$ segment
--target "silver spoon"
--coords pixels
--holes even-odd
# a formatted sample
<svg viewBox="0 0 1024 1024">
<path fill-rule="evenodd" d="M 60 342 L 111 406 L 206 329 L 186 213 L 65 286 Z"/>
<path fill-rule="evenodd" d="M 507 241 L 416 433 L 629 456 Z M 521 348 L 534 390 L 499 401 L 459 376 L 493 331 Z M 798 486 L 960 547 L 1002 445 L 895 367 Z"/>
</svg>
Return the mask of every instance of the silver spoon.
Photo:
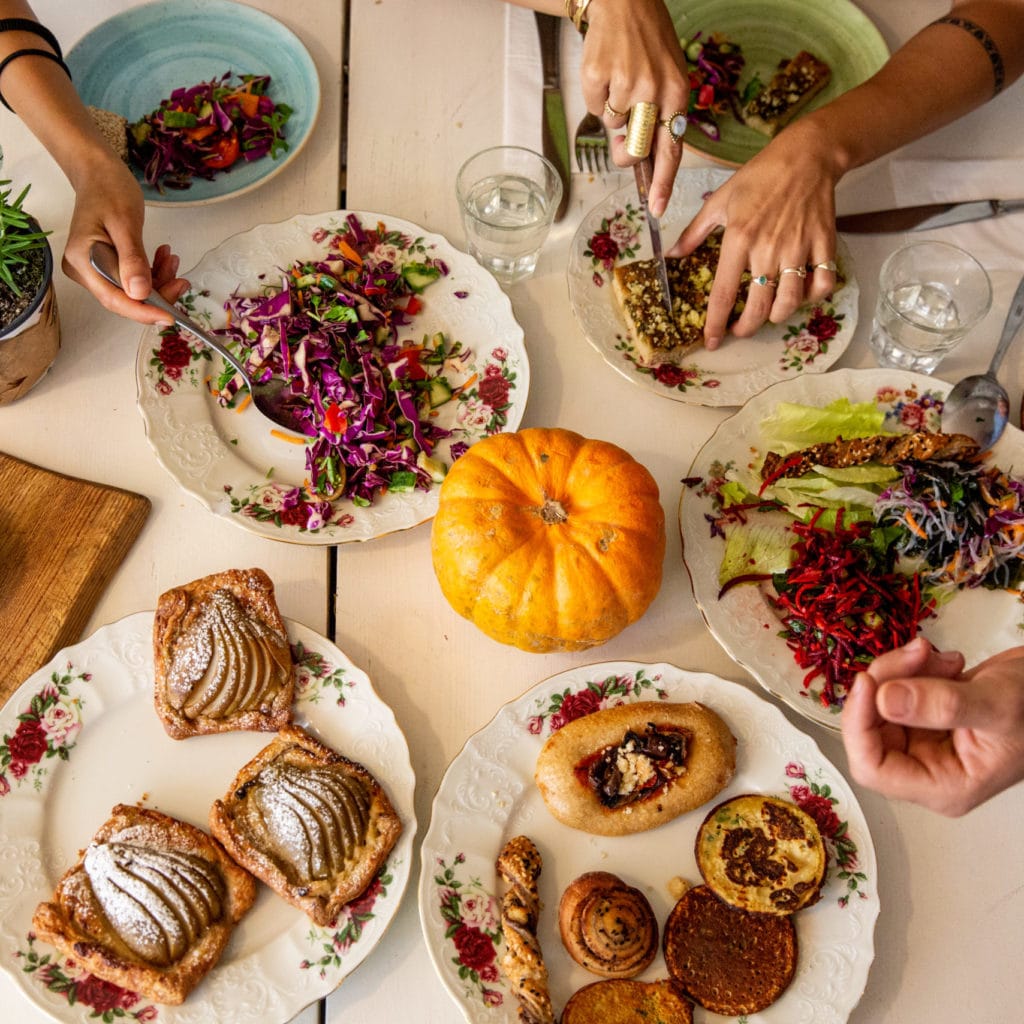
<svg viewBox="0 0 1024 1024">
<path fill-rule="evenodd" d="M 1010 306 L 1000 339 L 986 373 L 968 376 L 957 383 L 945 400 L 941 416 L 943 433 L 962 433 L 975 440 L 984 449 L 990 448 L 1001 436 L 1008 420 L 1009 400 L 1007 392 L 997 379 L 996 374 L 1009 347 L 1024 322 L 1024 278 L 1018 286 Z"/>
<path fill-rule="evenodd" d="M 307 436 L 303 424 L 287 402 L 287 397 L 282 393 L 290 386 L 284 378 L 273 377 L 263 383 L 254 383 L 242 363 L 225 346 L 217 337 L 207 332 L 153 289 L 144 302 L 167 313 L 179 328 L 189 332 L 218 354 L 239 373 L 245 382 L 257 410 L 278 426 L 303 436 Z M 94 269 L 111 284 L 123 289 L 118 272 L 118 259 L 115 249 L 107 243 L 96 240 L 90 250 L 90 262 Z"/>
</svg>

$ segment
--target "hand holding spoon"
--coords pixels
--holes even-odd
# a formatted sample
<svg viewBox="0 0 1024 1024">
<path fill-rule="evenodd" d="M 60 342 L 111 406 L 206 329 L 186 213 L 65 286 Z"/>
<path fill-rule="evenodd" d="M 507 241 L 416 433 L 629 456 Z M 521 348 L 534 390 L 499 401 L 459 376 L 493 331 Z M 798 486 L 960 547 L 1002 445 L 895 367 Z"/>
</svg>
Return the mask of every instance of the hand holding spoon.
<svg viewBox="0 0 1024 1024">
<path fill-rule="evenodd" d="M 175 306 L 164 299 L 154 288 L 143 302 L 166 312 L 180 329 L 187 331 L 221 356 L 244 380 L 257 410 L 278 426 L 306 437 L 304 425 L 294 410 L 288 406 L 285 392 L 290 383 L 282 378 L 273 377 L 263 383 L 254 383 L 240 360 L 226 348 L 222 341 L 206 331 Z M 105 242 L 95 241 L 90 249 L 90 262 L 93 268 L 110 283 L 123 290 L 118 271 L 118 257 L 115 249 Z"/>
</svg>

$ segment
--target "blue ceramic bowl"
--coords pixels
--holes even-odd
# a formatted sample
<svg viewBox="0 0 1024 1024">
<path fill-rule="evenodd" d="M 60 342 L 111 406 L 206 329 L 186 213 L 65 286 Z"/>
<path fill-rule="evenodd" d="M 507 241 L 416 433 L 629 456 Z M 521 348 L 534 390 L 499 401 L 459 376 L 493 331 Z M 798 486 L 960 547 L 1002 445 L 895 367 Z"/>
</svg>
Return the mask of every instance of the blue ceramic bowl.
<svg viewBox="0 0 1024 1024">
<path fill-rule="evenodd" d="M 116 112 L 133 122 L 154 110 L 175 88 L 191 86 L 229 72 L 271 75 L 270 94 L 274 101 L 286 103 L 294 110 L 284 130 L 290 149 L 273 160 L 269 155 L 251 163 L 240 161 L 211 181 L 196 178 L 188 190 L 159 192 L 144 182 L 136 170 L 148 205 L 199 205 L 221 200 L 253 189 L 275 175 L 296 156 L 309 137 L 320 109 L 320 86 L 316 68 L 307 50 L 295 35 L 268 14 L 230 0 L 160 0 L 127 10 L 105 21 L 82 38 L 65 56 L 79 94 L 86 104 Z"/>
</svg>

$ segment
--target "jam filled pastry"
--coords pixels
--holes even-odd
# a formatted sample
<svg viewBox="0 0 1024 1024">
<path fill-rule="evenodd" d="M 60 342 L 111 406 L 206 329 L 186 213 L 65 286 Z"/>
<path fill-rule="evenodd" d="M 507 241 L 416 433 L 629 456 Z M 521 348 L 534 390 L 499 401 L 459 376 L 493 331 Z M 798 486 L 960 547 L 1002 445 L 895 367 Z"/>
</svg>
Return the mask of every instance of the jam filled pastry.
<svg viewBox="0 0 1024 1024">
<path fill-rule="evenodd" d="M 154 623 L 155 706 L 168 734 L 177 740 L 193 735 L 238 730 L 275 731 L 290 721 L 294 690 L 294 669 L 285 626 L 275 601 L 272 581 L 261 569 L 222 571 L 168 591 L 159 598 Z"/>
<path fill-rule="evenodd" d="M 538 881 L 542 868 L 541 856 L 534 843 L 527 836 L 516 836 L 507 842 L 497 858 L 496 870 L 508 887 L 501 901 L 501 923 L 506 949 L 500 961 L 501 968 L 518 1003 L 518 1018 L 521 1024 L 554 1024 L 555 1019 L 548 984 L 548 974 L 537 935 L 540 906 Z"/>
<path fill-rule="evenodd" d="M 374 879 L 401 834 L 403 827 L 384 790 L 370 772 L 322 744 L 296 726 L 288 726 L 239 772 L 225 798 L 215 801 L 210 814 L 210 829 L 232 856 L 283 898 L 304 911 L 318 926 L 330 925 L 344 906 L 362 895 Z"/>
<path fill-rule="evenodd" d="M 607 872 L 596 871 L 585 873 L 572 882 L 563 893 L 559 906 L 559 929 L 565 949 L 575 961 L 591 972 L 608 978 L 633 978 L 648 967 L 658 951 L 658 925 L 649 901 L 640 890 L 628 885 L 615 875 Z"/>
<path fill-rule="evenodd" d="M 165 1004 L 179 1005 L 220 958 L 233 929 L 255 900 L 255 881 L 226 855 L 221 846 L 199 829 L 157 811 L 119 804 L 77 861 L 59 881 L 52 899 L 38 905 L 31 924 L 38 937 L 55 946 L 82 968 L 97 977 Z"/>
</svg>

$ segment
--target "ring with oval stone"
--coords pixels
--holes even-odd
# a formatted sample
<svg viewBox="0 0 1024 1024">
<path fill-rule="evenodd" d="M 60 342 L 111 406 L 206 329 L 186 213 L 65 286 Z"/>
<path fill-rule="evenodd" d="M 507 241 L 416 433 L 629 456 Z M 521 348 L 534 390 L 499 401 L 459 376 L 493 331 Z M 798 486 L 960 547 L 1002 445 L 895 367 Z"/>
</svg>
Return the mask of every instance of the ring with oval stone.
<svg viewBox="0 0 1024 1024">
<path fill-rule="evenodd" d="M 683 140 L 687 124 L 687 117 L 685 112 L 677 110 L 669 117 L 659 122 L 669 133 L 674 144 L 680 144 Z"/>
<path fill-rule="evenodd" d="M 751 283 L 766 287 L 776 288 L 778 284 L 777 279 L 772 278 L 764 274 L 763 274 L 752 277 Z"/>
</svg>

